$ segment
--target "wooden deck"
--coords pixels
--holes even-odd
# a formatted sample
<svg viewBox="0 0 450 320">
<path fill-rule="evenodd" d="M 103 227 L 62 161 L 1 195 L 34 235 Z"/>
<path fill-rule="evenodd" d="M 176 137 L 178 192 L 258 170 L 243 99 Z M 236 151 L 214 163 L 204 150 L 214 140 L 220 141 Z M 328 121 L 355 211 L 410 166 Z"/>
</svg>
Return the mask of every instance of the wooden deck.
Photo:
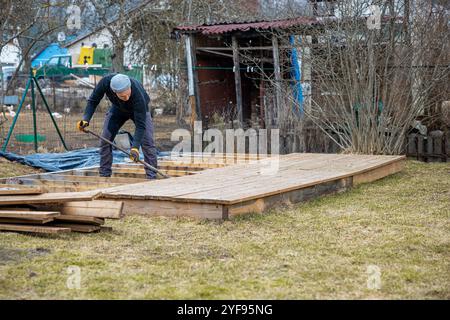
<svg viewBox="0 0 450 320">
<path fill-rule="evenodd" d="M 190 155 L 176 158 L 162 159 L 158 164 L 159 169 L 173 177 L 169 179 L 145 180 L 145 173 L 142 166 L 133 164 L 118 164 L 113 166 L 113 176 L 109 178 L 98 177 L 98 168 L 88 168 L 0 179 L 0 206 L 22 205 L 45 206 L 50 210 L 58 210 L 66 214 L 71 213 L 84 214 L 84 211 L 101 217 L 117 218 L 123 214 L 134 214 L 176 216 L 188 216 L 212 219 L 225 219 L 236 215 L 263 211 L 278 205 L 304 201 L 321 195 L 345 190 L 355 185 L 376 180 L 404 169 L 405 156 L 383 156 L 328 154 L 290 154 L 274 158 L 259 159 L 253 155 L 230 155 L 208 156 Z"/>
<path fill-rule="evenodd" d="M 402 170 L 405 163 L 405 156 L 381 156 L 330 154 L 288 154 L 280 157 L 276 160 L 251 160 L 250 162 L 234 164 L 167 179 L 117 186 L 100 190 L 99 199 L 119 200 L 124 202 L 124 214 L 138 213 L 148 215 L 187 216 L 215 219 L 225 219 L 231 216 L 254 212 L 262 212 L 276 205 L 296 203 L 325 194 L 344 190 L 358 184 L 373 181 Z M 207 163 L 218 163 L 208 159 Z"/>
</svg>

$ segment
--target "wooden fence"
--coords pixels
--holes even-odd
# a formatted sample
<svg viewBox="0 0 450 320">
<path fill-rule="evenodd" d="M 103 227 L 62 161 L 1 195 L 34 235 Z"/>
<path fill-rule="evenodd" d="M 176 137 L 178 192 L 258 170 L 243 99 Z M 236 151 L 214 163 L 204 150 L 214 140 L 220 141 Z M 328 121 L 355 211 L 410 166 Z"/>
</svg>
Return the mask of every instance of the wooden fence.
<svg viewBox="0 0 450 320">
<path fill-rule="evenodd" d="M 408 157 L 413 157 L 420 161 L 431 162 L 436 162 L 440 161 L 444 162 L 448 161 L 450 157 L 449 153 L 450 149 L 450 131 L 445 132 L 438 130 L 431 132 L 426 136 L 415 133 L 408 135 L 407 140 L 406 153 Z"/>
</svg>

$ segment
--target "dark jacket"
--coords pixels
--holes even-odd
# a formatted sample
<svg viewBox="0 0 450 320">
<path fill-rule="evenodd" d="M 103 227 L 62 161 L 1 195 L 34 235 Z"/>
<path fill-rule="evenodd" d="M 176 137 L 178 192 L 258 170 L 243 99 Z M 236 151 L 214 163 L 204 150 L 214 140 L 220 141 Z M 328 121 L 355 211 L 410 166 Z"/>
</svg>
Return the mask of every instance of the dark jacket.
<svg viewBox="0 0 450 320">
<path fill-rule="evenodd" d="M 146 113 L 149 109 L 150 98 L 140 82 L 130 77 L 131 83 L 131 95 L 128 101 L 124 101 L 118 98 L 116 94 L 111 90 L 110 86 L 111 78 L 116 74 L 111 74 L 102 78 L 97 85 L 88 99 L 87 106 L 84 113 L 83 120 L 90 121 L 98 105 L 105 94 L 112 104 L 114 109 L 116 108 L 130 118 L 133 118 L 136 126 L 133 142 L 133 147 L 140 147 L 145 130 L 145 125 Z"/>
</svg>

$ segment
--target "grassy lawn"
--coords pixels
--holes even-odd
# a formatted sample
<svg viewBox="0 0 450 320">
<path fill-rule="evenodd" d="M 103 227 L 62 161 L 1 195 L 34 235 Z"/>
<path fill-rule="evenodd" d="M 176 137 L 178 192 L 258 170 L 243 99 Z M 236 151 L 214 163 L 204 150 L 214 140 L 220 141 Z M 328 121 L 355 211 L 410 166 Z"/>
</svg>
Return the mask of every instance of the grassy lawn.
<svg viewBox="0 0 450 320">
<path fill-rule="evenodd" d="M 406 170 L 398 174 L 344 193 L 324 197 L 291 207 L 273 210 L 262 215 L 250 215 L 222 223 L 185 219 L 149 218 L 131 215 L 123 220 L 109 222 L 115 231 L 95 234 L 71 234 L 55 236 L 34 236 L 12 233 L 0 233 L 0 299 L 79 299 L 118 298 L 181 299 L 239 298 L 261 299 L 342 299 L 402 299 L 450 299 L 450 164 L 430 164 L 408 161 Z M 78 266 L 81 272 L 81 285 L 79 289 L 68 289 L 67 284 L 69 266 Z M 378 270 L 381 281 L 377 287 L 367 288 L 374 275 L 373 270 Z"/>
</svg>

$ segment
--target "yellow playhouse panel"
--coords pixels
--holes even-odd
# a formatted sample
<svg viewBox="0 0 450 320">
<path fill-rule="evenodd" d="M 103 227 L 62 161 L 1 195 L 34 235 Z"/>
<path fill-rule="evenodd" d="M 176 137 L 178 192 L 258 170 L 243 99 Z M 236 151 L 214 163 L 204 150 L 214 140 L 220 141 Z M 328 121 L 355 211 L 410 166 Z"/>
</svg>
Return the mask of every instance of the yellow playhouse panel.
<svg viewBox="0 0 450 320">
<path fill-rule="evenodd" d="M 80 52 L 80 54 L 78 60 L 78 64 L 82 65 L 83 64 L 93 64 L 94 58 L 94 47 L 81 47 Z"/>
</svg>

